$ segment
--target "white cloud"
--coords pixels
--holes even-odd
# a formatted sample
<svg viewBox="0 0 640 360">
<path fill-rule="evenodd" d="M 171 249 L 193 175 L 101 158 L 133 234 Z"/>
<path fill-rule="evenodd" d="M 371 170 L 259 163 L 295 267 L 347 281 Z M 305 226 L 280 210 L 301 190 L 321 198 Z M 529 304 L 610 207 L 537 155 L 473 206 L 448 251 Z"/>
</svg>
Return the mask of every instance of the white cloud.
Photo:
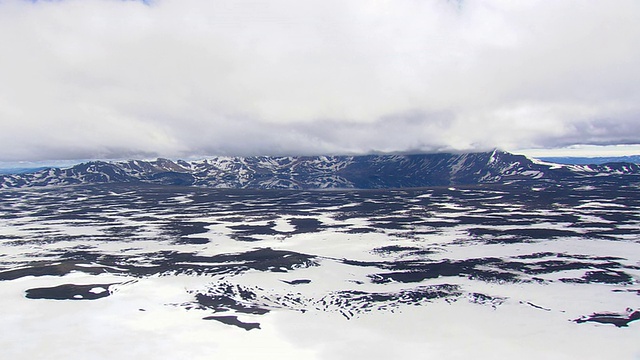
<svg viewBox="0 0 640 360">
<path fill-rule="evenodd" d="M 378 151 L 480 150 L 493 147 L 516 148 L 552 147 L 580 144 L 640 143 L 640 47 L 639 2 L 632 0 L 613 3 L 576 1 L 492 1 L 474 2 L 397 0 L 341 1 L 157 0 L 148 5 L 138 1 L 100 0 L 24 1 L 0 0 L 0 157 L 4 160 L 24 160 L 101 157 L 160 156 L 188 156 L 196 154 L 351 153 Z"/>
</svg>

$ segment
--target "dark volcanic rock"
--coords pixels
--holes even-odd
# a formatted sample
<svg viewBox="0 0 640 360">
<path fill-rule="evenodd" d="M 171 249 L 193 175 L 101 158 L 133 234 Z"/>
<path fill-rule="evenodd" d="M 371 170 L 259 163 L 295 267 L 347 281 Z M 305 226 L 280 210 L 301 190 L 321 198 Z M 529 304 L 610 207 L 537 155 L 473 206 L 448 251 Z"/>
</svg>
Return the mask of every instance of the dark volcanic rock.
<svg viewBox="0 0 640 360">
<path fill-rule="evenodd" d="M 224 324 L 236 326 L 244 329 L 248 331 L 254 329 L 260 329 L 260 323 L 248 323 L 240 321 L 236 316 L 209 316 L 202 319 L 207 320 L 215 320 L 224 323 Z"/>
<path fill-rule="evenodd" d="M 591 315 L 582 317 L 574 320 L 576 323 L 595 322 L 605 324 L 611 324 L 617 327 L 627 327 L 629 323 L 633 321 L 640 320 L 640 311 L 634 311 L 628 308 L 626 313 L 595 313 Z"/>
<path fill-rule="evenodd" d="M 39 288 L 30 289 L 26 291 L 26 297 L 32 299 L 72 300 L 94 300 L 106 297 L 110 295 L 109 287 L 116 284 L 113 283 L 109 284 L 94 284 L 86 285 L 66 284 L 53 287 Z"/>
</svg>

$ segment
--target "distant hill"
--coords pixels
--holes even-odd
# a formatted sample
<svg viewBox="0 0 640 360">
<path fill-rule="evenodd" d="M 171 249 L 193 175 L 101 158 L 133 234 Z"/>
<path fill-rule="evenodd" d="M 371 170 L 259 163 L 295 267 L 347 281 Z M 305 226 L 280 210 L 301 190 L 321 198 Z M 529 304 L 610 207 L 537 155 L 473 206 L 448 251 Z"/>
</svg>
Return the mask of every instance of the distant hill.
<svg viewBox="0 0 640 360">
<path fill-rule="evenodd" d="M 25 167 L 21 167 L 19 168 L 0 168 L 0 174 L 18 174 L 31 173 L 46 169 L 48 168 L 46 167 L 31 167 L 23 168 Z"/>
<path fill-rule="evenodd" d="M 141 183 L 222 188 L 277 189 L 308 189 L 351 188 L 368 189 L 443 186 L 462 184 L 482 184 L 524 180 L 537 181 L 557 181 L 587 177 L 618 175 L 640 175 L 640 166 L 632 163 L 617 163 L 597 165 L 562 165 L 540 161 L 502 151 L 496 150 L 491 152 L 456 154 L 443 153 L 414 155 L 321 156 L 279 157 L 260 156 L 256 157 L 216 157 L 193 161 L 159 159 L 152 161 L 133 160 L 116 162 L 93 161 L 83 163 L 67 168 L 48 168 L 32 173 L 0 175 L 0 188 L 13 188 L 108 183 Z"/>
<path fill-rule="evenodd" d="M 610 157 L 545 157 L 539 158 L 542 160 L 555 163 L 562 164 L 577 164 L 579 165 L 594 164 L 617 163 L 622 162 L 629 163 L 640 164 L 640 155 L 632 155 L 634 156 Z"/>
</svg>

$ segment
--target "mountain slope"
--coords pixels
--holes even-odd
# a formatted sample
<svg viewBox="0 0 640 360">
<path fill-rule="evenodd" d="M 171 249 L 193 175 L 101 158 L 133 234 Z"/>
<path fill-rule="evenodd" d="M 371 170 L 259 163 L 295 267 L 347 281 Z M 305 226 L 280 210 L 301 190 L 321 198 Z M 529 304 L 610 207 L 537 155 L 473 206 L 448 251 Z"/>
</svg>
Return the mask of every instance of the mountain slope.
<svg viewBox="0 0 640 360">
<path fill-rule="evenodd" d="M 492 183 L 520 180 L 558 181 L 562 179 L 611 175 L 640 175 L 640 165 L 628 163 L 614 163 L 598 165 L 562 165 L 533 160 L 522 156 L 496 150 L 492 152 L 458 154 L 388 155 L 347 156 L 257 157 L 217 157 L 189 162 L 160 159 L 152 161 L 133 160 L 118 162 L 93 161 L 76 165 L 66 169 L 51 168 L 28 174 L 0 175 L 0 188 L 7 188 L 104 183 L 146 183 L 170 185 L 183 185 L 222 188 L 284 189 L 360 188 L 364 189 L 416 187 Z"/>
</svg>

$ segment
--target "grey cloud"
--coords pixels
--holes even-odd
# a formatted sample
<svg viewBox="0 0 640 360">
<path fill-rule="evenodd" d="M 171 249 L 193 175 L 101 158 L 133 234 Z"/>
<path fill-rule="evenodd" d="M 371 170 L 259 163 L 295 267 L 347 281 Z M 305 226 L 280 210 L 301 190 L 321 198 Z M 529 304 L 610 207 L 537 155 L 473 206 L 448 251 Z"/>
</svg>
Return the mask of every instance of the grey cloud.
<svg viewBox="0 0 640 360">
<path fill-rule="evenodd" d="M 510 149 L 588 144 L 639 143 L 636 120 L 640 114 L 640 28 L 636 19 L 640 6 L 636 0 L 609 3 L 576 1 L 477 2 L 423 1 L 339 1 L 157 0 L 153 2 L 82 0 L 31 3 L 17 0 L 0 1 L 0 79 L 0 160 L 37 160 L 42 158 L 160 156 L 344 153 L 478 150 L 495 147 Z"/>
</svg>

